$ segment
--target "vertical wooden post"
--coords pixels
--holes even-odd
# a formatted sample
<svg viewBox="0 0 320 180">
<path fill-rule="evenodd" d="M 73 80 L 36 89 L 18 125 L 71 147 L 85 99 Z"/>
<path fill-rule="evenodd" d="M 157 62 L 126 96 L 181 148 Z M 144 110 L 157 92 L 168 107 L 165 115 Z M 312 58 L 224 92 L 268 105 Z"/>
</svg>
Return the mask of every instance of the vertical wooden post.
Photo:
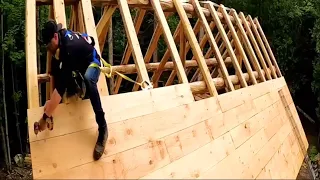
<svg viewBox="0 0 320 180">
<path fill-rule="evenodd" d="M 64 0 L 54 0 L 53 3 L 54 13 L 54 17 L 57 23 L 61 23 L 63 28 L 66 28 L 67 26 L 66 18 L 65 13 L 65 9 Z"/>
<path fill-rule="evenodd" d="M 54 87 L 54 78 L 50 75 L 51 73 L 51 65 L 52 55 L 49 50 L 48 52 L 47 50 L 47 55 L 46 68 L 46 72 L 49 76 L 49 82 L 46 83 L 46 100 L 49 100 L 53 91 Z M 49 7 L 49 13 L 48 18 L 50 19 L 54 19 L 54 12 L 53 7 L 51 4 Z"/>
<path fill-rule="evenodd" d="M 86 30 L 86 32 L 92 36 L 94 38 L 95 42 L 99 42 L 98 40 L 95 23 L 93 15 L 91 0 L 81 0 L 82 10 L 84 19 L 84 23 Z M 98 89 L 101 96 L 105 96 L 109 95 L 108 88 L 105 75 L 101 73 L 99 77 L 98 85 Z M 95 46 L 96 49 L 98 54 L 101 55 L 101 51 L 100 48 L 99 43 L 96 43 Z"/>
<path fill-rule="evenodd" d="M 25 34 L 26 38 L 25 42 L 26 50 L 26 70 L 27 86 L 28 104 L 28 108 L 34 108 L 39 107 L 39 91 L 38 87 L 37 68 L 37 64 L 36 35 L 36 0 L 29 0 L 27 1 L 26 2 L 26 29 Z"/>
</svg>

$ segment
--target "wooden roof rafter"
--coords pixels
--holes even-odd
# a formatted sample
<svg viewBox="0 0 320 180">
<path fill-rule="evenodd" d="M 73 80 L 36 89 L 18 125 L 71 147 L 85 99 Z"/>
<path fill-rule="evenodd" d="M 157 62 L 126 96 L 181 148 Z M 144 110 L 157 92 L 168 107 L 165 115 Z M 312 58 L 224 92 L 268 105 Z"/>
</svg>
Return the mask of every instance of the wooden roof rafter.
<svg viewBox="0 0 320 180">
<path fill-rule="evenodd" d="M 207 88 L 209 87 L 212 96 L 217 95 L 214 78 L 222 78 L 224 81 L 224 85 L 227 91 L 234 90 L 233 86 L 238 86 L 239 81 L 242 88 L 266 80 L 265 77 L 269 80 L 273 78 L 281 77 L 281 73 L 265 36 L 257 19 L 253 19 L 249 16 L 246 18 L 242 12 L 238 14 L 233 8 L 227 8 L 222 5 L 218 5 L 210 1 L 186 0 L 179 1 L 161 0 L 151 3 L 147 0 L 118 0 L 117 2 L 114 0 L 84 0 L 80 1 L 72 0 L 65 0 L 63 4 L 61 0 L 52 4 L 54 18 L 73 29 L 79 31 L 85 31 L 93 34 L 99 43 L 96 45 L 101 54 L 105 43 L 109 25 L 109 21 L 117 8 L 120 8 L 122 18 L 124 22 L 126 34 L 129 40 L 120 65 L 115 65 L 114 68 L 125 74 L 140 74 L 135 81 L 141 82 L 141 74 L 147 83 L 150 79 L 154 84 L 154 88 L 158 88 L 158 83 L 164 71 L 173 70 L 164 86 L 169 86 L 175 83 L 174 80 L 178 74 L 179 83 L 188 83 L 192 86 L 195 93 L 200 92 L 195 90 L 195 86 L 201 82 L 205 82 Z M 142 56 L 139 42 L 137 38 L 137 33 L 142 25 L 145 14 L 150 9 L 155 12 L 159 22 L 155 28 L 153 36 L 145 56 Z M 153 64 L 151 69 L 149 64 L 153 53 L 157 46 L 157 42 L 162 35 L 168 46 L 167 50 L 159 63 Z M 86 6 L 91 5 L 90 2 L 94 5 L 100 1 L 109 5 L 104 7 L 103 15 L 95 27 L 93 23 L 92 10 L 89 8 L 83 8 L 84 2 Z M 167 20 L 175 11 L 181 20 L 174 34 L 169 33 Z M 131 21 L 131 16 L 127 15 L 130 7 L 135 4 L 150 6 L 148 10 L 143 8 L 139 10 L 135 21 Z M 72 5 L 72 12 L 69 26 L 65 24 L 64 6 Z M 199 18 L 194 27 L 188 25 L 189 18 L 188 13 L 192 11 L 193 17 Z M 46 74 L 37 75 L 39 82 L 50 82 L 51 77 Z M 118 94 L 122 78 L 117 76 L 115 80 L 115 88 L 113 93 Z M 53 1 L 43 0 L 37 0 L 38 5 L 49 4 Z M 231 78 L 235 76 L 228 72 L 233 66 L 236 71 L 236 80 Z M 200 33 L 200 28 L 204 28 L 204 34 L 201 40 L 196 37 Z M 192 68 L 196 70 L 190 81 L 187 78 Z M 185 56 L 191 50 L 194 56 L 188 61 Z M 128 64 L 131 55 L 134 58 L 135 64 Z M 216 63 L 213 66 L 208 64 L 210 59 L 214 59 Z M 209 48 L 207 52 L 203 52 L 203 48 L 209 43 Z M 190 66 L 191 61 L 193 64 L 195 59 L 198 66 Z M 132 91 L 138 90 L 138 86 L 134 84 Z M 147 72 L 153 72 L 153 76 L 149 78 Z M 129 31 L 130 27 L 135 27 L 135 31 Z M 242 61 L 247 72 L 243 72 Z M 174 61 L 170 62 L 170 56 L 172 56 Z M 170 12 L 165 11 L 168 9 L 175 10 Z M 166 66 L 172 62 L 174 66 Z M 106 83 L 100 87 L 107 87 Z M 180 49 L 177 48 L 179 43 Z M 133 67 L 138 69 L 132 70 Z M 249 79 L 246 79 L 248 74 Z"/>
</svg>

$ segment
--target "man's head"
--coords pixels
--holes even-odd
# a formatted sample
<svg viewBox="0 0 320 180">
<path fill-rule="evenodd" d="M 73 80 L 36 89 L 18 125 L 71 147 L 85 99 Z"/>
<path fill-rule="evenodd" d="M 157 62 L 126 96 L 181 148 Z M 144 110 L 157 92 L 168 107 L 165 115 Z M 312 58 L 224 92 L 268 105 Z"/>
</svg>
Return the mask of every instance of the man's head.
<svg viewBox="0 0 320 180">
<path fill-rule="evenodd" d="M 57 24 L 54 20 L 50 20 L 44 24 L 44 28 L 42 30 L 42 35 L 43 43 L 46 45 L 47 49 L 53 53 L 58 49 L 59 39 L 58 32 L 61 28 L 61 24 Z"/>
</svg>

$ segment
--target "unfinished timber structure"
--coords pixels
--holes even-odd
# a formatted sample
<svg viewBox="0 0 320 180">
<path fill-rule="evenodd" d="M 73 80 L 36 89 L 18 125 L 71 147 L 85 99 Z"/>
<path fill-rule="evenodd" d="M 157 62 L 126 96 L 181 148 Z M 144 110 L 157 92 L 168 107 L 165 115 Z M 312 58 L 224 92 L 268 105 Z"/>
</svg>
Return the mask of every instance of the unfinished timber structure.
<svg viewBox="0 0 320 180">
<path fill-rule="evenodd" d="M 252 179 L 263 178 L 267 179 L 296 178 L 309 146 L 293 101 L 285 80 L 281 73 L 266 37 L 257 18 L 251 16 L 209 1 L 185 0 L 26 0 L 26 54 L 27 70 L 29 138 L 31 150 L 33 174 L 34 179 L 117 179 L 128 178 L 132 179 L 223 178 Z M 114 12 L 119 11 L 122 19 L 124 30 L 128 42 L 120 63 L 113 66 L 111 82 L 102 73 L 98 82 L 101 98 L 109 129 L 109 137 L 103 157 L 98 161 L 93 160 L 92 154 L 98 132 L 94 114 L 89 99 L 60 104 L 53 115 L 55 124 L 53 131 L 42 132 L 36 136 L 33 132 L 33 124 L 43 115 L 43 105 L 39 93 L 39 86 L 46 82 L 46 100 L 50 99 L 53 79 L 50 75 L 50 67 L 48 62 L 46 72 L 39 72 L 37 61 L 37 37 L 36 10 L 37 6 L 48 6 L 50 18 L 54 19 L 65 27 L 75 31 L 86 32 L 95 38 L 97 50 L 102 54 Z M 153 13 L 157 21 L 147 50 L 144 54 L 139 39 L 139 30 L 148 11 Z M 114 73 L 116 71 L 127 75 L 139 82 L 150 82 L 153 88 L 143 90 L 137 85 L 130 82 L 132 91 L 119 91 L 127 81 Z M 163 54 L 154 54 L 162 37 L 167 47 Z M 94 20 L 94 9 L 103 8 L 103 14 L 99 20 Z M 180 21 L 174 28 L 169 26 L 168 19 L 174 16 Z M 66 9 L 71 7 L 71 14 L 66 14 Z M 52 55 L 48 54 L 47 58 L 49 63 Z M 151 62 L 154 55 L 156 60 Z M 136 12 L 133 16 L 130 11 Z"/>
</svg>

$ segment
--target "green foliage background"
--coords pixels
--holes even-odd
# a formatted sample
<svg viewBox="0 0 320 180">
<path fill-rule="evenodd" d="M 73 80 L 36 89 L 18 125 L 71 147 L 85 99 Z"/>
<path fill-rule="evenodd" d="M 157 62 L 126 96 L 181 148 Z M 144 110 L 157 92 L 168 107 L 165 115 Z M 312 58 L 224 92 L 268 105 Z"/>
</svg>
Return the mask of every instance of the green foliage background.
<svg viewBox="0 0 320 180">
<path fill-rule="evenodd" d="M 222 3 L 226 6 L 234 8 L 239 12 L 241 11 L 254 17 L 258 17 L 264 31 L 275 55 L 282 72 L 288 83 L 295 102 L 299 106 L 313 118 L 318 120 L 320 117 L 320 20 L 320 0 L 222 0 L 213 2 Z M 9 132 L 11 151 L 12 156 L 20 152 L 18 146 L 17 134 L 15 126 L 14 115 L 18 114 L 20 128 L 22 137 L 23 151 L 28 153 L 27 128 L 26 118 L 27 114 L 26 70 L 25 47 L 25 0 L 6 0 L 0 6 L 4 13 L 4 39 L 1 43 L 5 54 L 5 78 L 0 78 L 1 81 L 5 80 L 6 84 L 7 107 L 9 126 Z M 113 43 L 114 59 L 120 60 L 126 45 L 126 40 L 125 33 L 121 17 L 118 9 L 113 16 Z M 142 50 L 145 51 L 147 47 L 153 31 L 153 14 L 148 14 L 141 29 L 146 33 L 139 34 L 139 40 L 144 39 L 141 44 Z M 40 27 L 47 20 L 48 9 L 41 7 L 39 23 Z M 162 38 L 158 46 L 159 56 L 162 56 L 167 48 Z M 177 26 L 178 18 L 174 17 L 169 19 L 169 25 L 173 29 Z M 0 98 L 1 103 L 0 118 L 1 125 L 4 125 L 3 105 L 2 98 Z M 43 47 L 40 47 L 40 59 L 45 62 L 45 52 Z M 95 17 L 99 18 L 101 11 L 99 8 L 94 9 Z M 104 56 L 107 57 L 108 46 L 105 46 Z M 41 63 L 41 72 L 45 71 L 45 64 Z M 14 103 L 17 103 L 17 110 L 14 109 Z M 15 89 L 14 91 L 11 84 L 15 84 Z M 15 75 L 11 79 L 11 73 Z M 316 127 L 310 130 L 317 130 Z M 11 64 L 14 68 L 10 68 Z M 114 62 L 118 64 L 121 62 Z"/>
</svg>

